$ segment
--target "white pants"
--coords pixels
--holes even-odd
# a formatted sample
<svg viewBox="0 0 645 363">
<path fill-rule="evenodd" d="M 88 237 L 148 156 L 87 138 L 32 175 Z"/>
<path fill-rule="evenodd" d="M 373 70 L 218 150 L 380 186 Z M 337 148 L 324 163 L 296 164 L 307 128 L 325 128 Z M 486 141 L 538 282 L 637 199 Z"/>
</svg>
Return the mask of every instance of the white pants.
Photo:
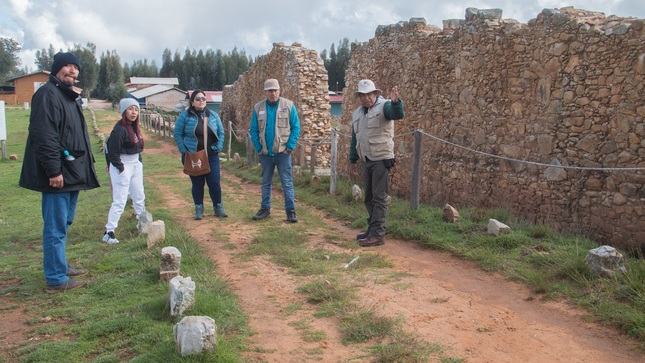
<svg viewBox="0 0 645 363">
<path fill-rule="evenodd" d="M 120 174 L 118 169 L 111 164 L 109 169 L 112 186 L 113 201 L 108 216 L 108 221 L 105 227 L 107 232 L 113 231 L 118 227 L 118 223 L 123 212 L 129 195 L 132 201 L 135 212 L 138 220 L 140 214 L 145 211 L 145 198 L 143 180 L 143 166 L 139 159 L 139 154 L 121 154 L 121 160 L 124 165 L 124 171 Z"/>
</svg>

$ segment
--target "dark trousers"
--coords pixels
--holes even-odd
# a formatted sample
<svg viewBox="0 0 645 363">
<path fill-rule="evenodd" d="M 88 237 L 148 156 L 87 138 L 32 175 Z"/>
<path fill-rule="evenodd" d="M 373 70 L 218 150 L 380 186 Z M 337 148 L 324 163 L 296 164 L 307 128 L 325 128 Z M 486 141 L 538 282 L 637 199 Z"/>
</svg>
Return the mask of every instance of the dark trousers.
<svg viewBox="0 0 645 363">
<path fill-rule="evenodd" d="M 374 161 L 369 160 L 362 164 L 362 180 L 364 192 L 364 203 L 368 213 L 368 231 L 371 236 L 385 237 L 385 227 L 387 211 L 388 181 L 389 172 L 382 160 Z"/>
<path fill-rule="evenodd" d="M 205 189 L 205 185 L 208 185 L 209 194 L 213 207 L 222 202 L 222 196 L 220 180 L 221 176 L 220 171 L 220 162 L 219 155 L 213 152 L 208 154 L 210 167 L 211 171 L 208 174 L 200 176 L 190 176 L 192 184 L 192 189 L 191 189 L 193 200 L 196 206 L 203 204 Z M 183 164 L 185 155 L 182 155 L 182 162 Z"/>
</svg>

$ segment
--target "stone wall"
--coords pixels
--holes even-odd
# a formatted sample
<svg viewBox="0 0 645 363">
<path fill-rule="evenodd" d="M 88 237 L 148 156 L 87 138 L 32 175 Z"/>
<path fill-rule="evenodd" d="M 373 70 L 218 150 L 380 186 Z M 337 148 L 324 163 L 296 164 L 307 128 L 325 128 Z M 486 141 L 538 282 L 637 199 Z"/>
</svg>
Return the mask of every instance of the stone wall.
<svg viewBox="0 0 645 363">
<path fill-rule="evenodd" d="M 583 233 L 600 242 L 627 248 L 645 245 L 645 173 L 641 170 L 600 170 L 604 168 L 645 168 L 645 82 L 645 32 L 642 19 L 607 17 L 600 13 L 570 8 L 544 10 L 527 24 L 502 18 L 500 9 L 481 10 L 468 8 L 464 20 L 445 20 L 442 29 L 429 25 L 421 18 L 376 28 L 375 37 L 365 43 L 354 44 L 347 72 L 341 134 L 350 135 L 351 111 L 359 105 L 351 96 L 359 79 L 371 78 L 387 97 L 391 86 L 398 85 L 406 110 L 406 118 L 396 122 L 396 152 L 399 162 L 394 169 L 390 191 L 393 195 L 408 196 L 410 188 L 413 130 L 423 130 L 422 202 L 442 206 L 445 202 L 457 207 L 475 206 L 502 208 L 535 222 Z M 339 154 L 340 170 L 346 170 L 349 138 L 341 136 Z M 546 167 L 541 164 L 588 168 L 593 170 Z M 253 96 L 260 96 L 259 79 Z"/>
<path fill-rule="evenodd" d="M 271 52 L 256 59 L 252 67 L 246 72 L 232 85 L 226 86 L 223 92 L 220 113 L 223 122 L 233 121 L 237 135 L 242 137 L 248 132 L 252 116 L 253 106 L 258 102 L 265 98 L 263 88 L 264 81 L 269 78 L 277 78 L 281 87 L 281 96 L 292 100 L 295 104 L 301 123 L 301 133 L 295 155 L 309 155 L 310 151 L 309 145 L 321 139 L 328 139 L 330 135 L 330 125 L 331 119 L 328 88 L 328 76 L 322 60 L 315 51 L 304 48 L 297 42 L 288 47 L 281 43 L 275 43 Z M 320 146 L 317 161 L 318 166 L 329 166 L 330 155 L 329 144 Z M 302 164 L 297 156 L 293 163 Z"/>
</svg>

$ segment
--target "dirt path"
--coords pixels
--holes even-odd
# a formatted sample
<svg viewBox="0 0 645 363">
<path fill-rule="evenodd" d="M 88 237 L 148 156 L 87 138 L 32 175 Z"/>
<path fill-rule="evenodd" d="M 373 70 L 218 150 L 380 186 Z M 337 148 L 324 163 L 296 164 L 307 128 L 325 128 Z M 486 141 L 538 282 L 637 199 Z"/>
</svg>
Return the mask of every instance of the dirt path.
<svg viewBox="0 0 645 363">
<path fill-rule="evenodd" d="M 446 347 L 445 356 L 459 358 L 469 363 L 531 362 L 645 362 L 645 355 L 635 350 L 635 344 L 614 330 L 585 322 L 580 311 L 567 307 L 564 303 L 543 302 L 527 289 L 498 275 L 484 272 L 472 264 L 445 253 L 422 248 L 413 242 L 388 239 L 385 245 L 378 248 L 347 250 L 325 238 L 331 229 L 344 240 L 352 240 L 358 232 L 310 207 L 298 204 L 299 211 L 316 214 L 315 222 L 307 226 L 311 246 L 361 256 L 367 253 L 381 253 L 393 263 L 393 267 L 359 275 L 348 275 L 355 286 L 359 286 L 362 305 L 375 307 L 382 314 L 403 318 L 405 329 L 430 343 L 438 343 Z M 307 303 L 304 296 L 296 291 L 301 282 L 285 268 L 277 266 L 266 258 L 240 259 L 238 254 L 245 250 L 257 233 L 261 224 L 250 220 L 258 205 L 243 213 L 237 208 L 229 209 L 230 218 L 219 220 L 210 215 L 202 221 L 193 221 L 193 204 L 149 175 L 145 179 L 163 191 L 165 207 L 173 211 L 178 221 L 187 228 L 217 266 L 217 273 L 229 282 L 239 297 L 239 302 L 249 318 L 249 326 L 255 333 L 251 338 L 251 350 L 244 355 L 247 362 L 369 362 L 371 343 L 343 345 L 334 319 L 314 317 L 315 306 Z M 26 322 L 29 317 L 19 309 L 2 309 L 0 313 L 0 349 L 12 346 L 26 339 L 30 327 Z M 249 197 L 259 205 L 260 185 L 248 184 L 225 172 L 223 176 L 224 202 L 228 206 L 248 204 Z M 309 342 L 302 334 L 302 325 L 308 325 L 310 331 L 322 331 L 326 337 L 323 341 Z M 159 141 L 160 149 L 146 149 L 146 153 L 178 153 L 173 143 Z M 277 211 L 268 222 L 291 228 Z M 275 204 L 280 206 L 281 193 L 275 193 Z M 288 308 L 299 303 L 303 307 L 290 312 Z M 303 218 L 298 226 L 307 222 Z"/>
<path fill-rule="evenodd" d="M 542 302 L 527 289 L 498 275 L 484 272 L 472 264 L 445 253 L 421 248 L 413 242 L 388 239 L 384 246 L 372 249 L 342 250 L 351 254 L 380 253 L 392 261 L 394 268 L 355 278 L 354 283 L 360 287 L 361 304 L 373 306 L 385 315 L 403 317 L 405 329 L 428 341 L 448 347 L 445 356 L 463 359 L 467 362 L 645 362 L 645 355 L 634 350 L 634 343 L 612 329 L 584 322 L 579 311 L 569 308 L 564 303 Z M 247 247 L 257 231 L 258 223 L 250 219 L 255 210 L 246 215 L 219 220 L 211 216 L 201 221 L 192 220 L 192 202 L 184 200 L 167 188 L 152 180 L 166 195 L 166 207 L 177 212 L 177 217 L 215 262 L 219 273 L 229 280 L 249 317 L 249 323 L 254 332 L 251 352 L 246 355 L 250 362 L 301 362 L 306 361 L 345 362 L 369 362 L 368 344 L 341 345 L 337 325 L 330 319 L 312 317 L 316 307 L 306 303 L 304 296 L 296 292 L 298 284 L 285 268 L 280 267 L 261 257 L 242 262 L 237 255 Z M 343 248 L 324 239 L 325 231 L 333 229 L 349 241 L 359 232 L 307 206 L 299 205 L 300 211 L 305 208 L 319 216 L 321 223 L 309 226 L 311 245 L 337 251 Z M 240 203 L 251 195 L 259 204 L 260 186 L 248 184 L 231 175 L 223 173 L 224 204 Z M 328 336 L 323 342 L 310 343 L 304 340 L 297 327 L 303 320 Z M 298 302 L 304 307 L 293 314 L 285 314 L 285 307 Z M 162 143 L 162 152 L 176 152 L 173 145 Z M 286 224 L 282 215 L 271 215 L 272 222 Z M 219 236 L 228 236 L 227 240 L 215 240 L 212 233 L 215 228 Z M 381 283 L 393 275 L 398 276 L 394 282 Z M 281 193 L 274 193 L 274 199 L 280 200 Z"/>
</svg>

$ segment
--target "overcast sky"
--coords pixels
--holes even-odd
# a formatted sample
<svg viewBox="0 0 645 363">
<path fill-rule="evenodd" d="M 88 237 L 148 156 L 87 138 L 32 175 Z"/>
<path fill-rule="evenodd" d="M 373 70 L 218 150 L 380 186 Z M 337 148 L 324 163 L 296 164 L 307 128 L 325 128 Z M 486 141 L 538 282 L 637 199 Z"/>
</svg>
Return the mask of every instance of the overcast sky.
<svg viewBox="0 0 645 363">
<path fill-rule="evenodd" d="M 421 17 L 426 19 L 427 23 L 441 27 L 443 19 L 464 19 L 465 9 L 469 7 L 484 9 L 499 8 L 503 10 L 503 19 L 512 18 L 524 23 L 534 18 L 545 8 L 560 8 L 568 6 L 624 17 L 645 18 L 645 0 L 490 0 L 440 0 L 374 0 L 364 1 L 342 0 L 187 0 L 183 1 L 153 0 L 0 0 L 0 36 L 12 38 L 21 44 L 21 67 L 28 66 L 35 72 L 34 56 L 36 51 L 54 45 L 55 49 L 68 50 L 75 43 L 84 45 L 90 41 L 97 46 L 97 61 L 105 50 L 116 50 L 122 61 L 131 64 L 133 60 L 155 60 L 160 68 L 162 52 L 167 48 L 183 55 L 185 48 L 199 50 L 218 49 L 228 54 L 235 47 L 254 57 L 268 53 L 276 41 L 289 45 L 297 41 L 305 47 L 320 52 L 346 37 L 351 41 L 363 42 L 372 38 L 378 25 L 386 25 Z"/>
</svg>

